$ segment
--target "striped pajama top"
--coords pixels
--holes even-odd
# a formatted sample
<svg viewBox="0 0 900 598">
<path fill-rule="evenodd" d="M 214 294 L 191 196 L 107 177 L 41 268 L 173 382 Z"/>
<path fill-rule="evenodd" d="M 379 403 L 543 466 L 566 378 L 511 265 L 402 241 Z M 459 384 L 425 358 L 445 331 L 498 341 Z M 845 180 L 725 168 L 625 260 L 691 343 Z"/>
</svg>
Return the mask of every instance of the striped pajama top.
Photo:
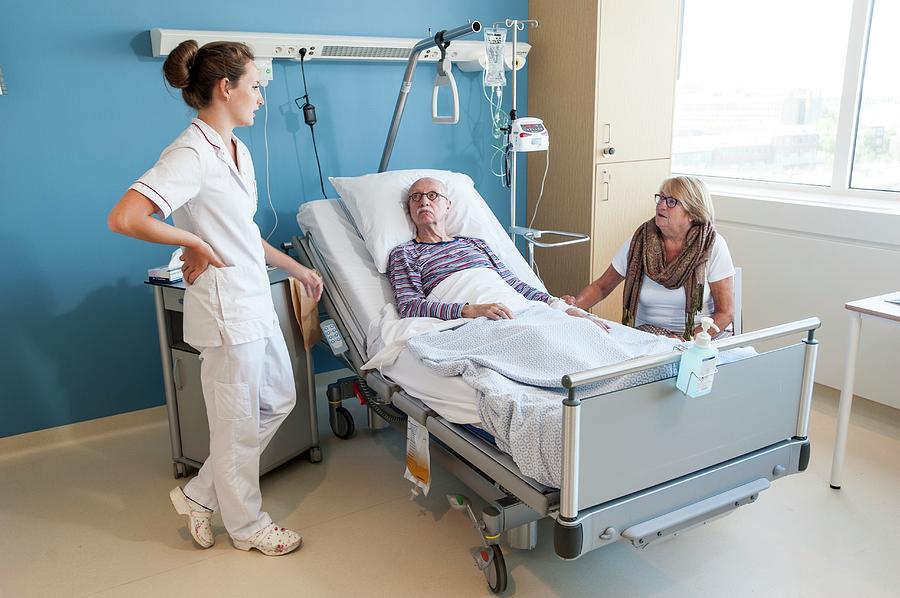
<svg viewBox="0 0 900 598">
<path fill-rule="evenodd" d="M 457 237 L 450 241 L 434 243 L 421 243 L 413 240 L 395 247 L 390 254 L 388 270 L 389 279 L 393 288 L 400 317 L 432 317 L 446 320 L 460 318 L 465 303 L 446 303 L 430 301 L 426 298 L 436 286 L 450 275 L 462 270 L 473 268 L 492 268 L 515 290 L 530 300 L 547 302 L 551 299 L 548 294 L 532 287 L 515 276 L 491 250 L 482 239 Z"/>
</svg>

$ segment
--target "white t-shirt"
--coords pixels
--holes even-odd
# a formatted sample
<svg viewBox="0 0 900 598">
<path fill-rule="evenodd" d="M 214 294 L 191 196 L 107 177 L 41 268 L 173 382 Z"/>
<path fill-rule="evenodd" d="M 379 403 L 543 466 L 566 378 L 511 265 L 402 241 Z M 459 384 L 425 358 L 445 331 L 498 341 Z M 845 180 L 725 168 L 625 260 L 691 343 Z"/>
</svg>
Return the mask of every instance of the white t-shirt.
<svg viewBox="0 0 900 598">
<path fill-rule="evenodd" d="M 172 216 L 175 227 L 192 232 L 209 244 L 227 266 L 223 268 L 208 267 L 186 290 L 184 306 L 184 340 L 195 347 L 205 347 L 246 343 L 273 335 L 278 329 L 265 262 L 260 232 L 253 219 L 257 206 L 257 196 L 255 174 L 249 151 L 239 139 L 233 137 L 237 147 L 237 166 L 233 161 L 228 147 L 214 129 L 200 119 L 194 119 L 191 124 L 162 154 L 156 164 L 130 187 L 150 199 L 164 217 Z"/>
<path fill-rule="evenodd" d="M 685 292 L 683 288 L 668 289 L 652 280 L 645 273 L 638 300 L 638 307 L 635 319 L 635 327 L 648 323 L 677 332 L 683 332 L 685 324 Z M 714 303 L 709 291 L 709 283 L 719 281 L 735 275 L 735 270 L 727 244 L 721 235 L 717 234 L 707 263 L 703 307 L 695 321 L 699 322 L 699 316 L 710 316 L 715 312 Z M 612 267 L 622 276 L 626 276 L 628 253 L 632 240 L 628 240 L 622 245 L 613 258 Z"/>
</svg>

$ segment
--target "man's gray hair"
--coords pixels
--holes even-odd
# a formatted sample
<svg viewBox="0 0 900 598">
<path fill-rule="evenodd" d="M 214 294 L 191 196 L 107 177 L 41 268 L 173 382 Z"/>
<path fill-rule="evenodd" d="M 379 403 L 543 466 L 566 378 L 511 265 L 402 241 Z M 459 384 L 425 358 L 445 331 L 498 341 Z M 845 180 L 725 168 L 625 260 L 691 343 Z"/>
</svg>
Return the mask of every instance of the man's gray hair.
<svg viewBox="0 0 900 598">
<path fill-rule="evenodd" d="M 420 183 L 424 181 L 430 181 L 434 183 L 438 190 L 442 195 L 447 196 L 448 191 L 447 186 L 442 180 L 432 177 L 422 177 L 414 182 L 407 190 L 407 197 L 412 189 Z"/>
</svg>

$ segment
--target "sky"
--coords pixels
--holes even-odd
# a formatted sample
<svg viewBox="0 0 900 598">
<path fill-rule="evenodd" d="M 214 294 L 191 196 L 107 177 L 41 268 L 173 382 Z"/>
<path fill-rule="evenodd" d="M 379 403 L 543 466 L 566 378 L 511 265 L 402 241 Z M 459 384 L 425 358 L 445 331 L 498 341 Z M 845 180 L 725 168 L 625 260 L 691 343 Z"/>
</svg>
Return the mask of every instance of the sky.
<svg viewBox="0 0 900 598">
<path fill-rule="evenodd" d="M 680 82 L 690 84 L 714 81 L 718 85 L 731 87 L 737 85 L 761 89 L 803 88 L 821 90 L 824 95 L 840 95 L 843 78 L 853 0 L 756 0 L 751 3 L 741 0 L 686 0 Z M 896 0 L 875 0 L 873 23 L 867 68 L 867 89 L 873 93 L 897 95 L 898 78 L 891 74 L 888 63 L 900 53 L 900 39 L 891 29 L 900 23 L 900 3 Z"/>
</svg>

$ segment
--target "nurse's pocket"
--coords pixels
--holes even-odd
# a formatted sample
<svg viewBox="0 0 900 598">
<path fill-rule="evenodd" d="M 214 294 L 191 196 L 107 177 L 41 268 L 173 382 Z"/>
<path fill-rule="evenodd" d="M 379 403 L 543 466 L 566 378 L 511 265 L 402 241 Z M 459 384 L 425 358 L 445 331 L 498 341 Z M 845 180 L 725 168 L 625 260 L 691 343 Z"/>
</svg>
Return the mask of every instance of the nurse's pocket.
<svg viewBox="0 0 900 598">
<path fill-rule="evenodd" d="M 251 417 L 250 393 L 248 384 L 239 383 L 231 384 L 217 381 L 214 383 L 215 393 L 215 402 L 217 417 L 221 420 L 241 420 Z"/>
<path fill-rule="evenodd" d="M 250 266 L 233 266 L 221 268 L 211 267 L 207 268 L 212 271 L 216 282 L 216 288 L 222 313 L 222 318 L 226 326 L 232 323 L 239 323 L 270 316 L 272 303 L 268 277 L 266 273 L 258 267 Z"/>
</svg>

